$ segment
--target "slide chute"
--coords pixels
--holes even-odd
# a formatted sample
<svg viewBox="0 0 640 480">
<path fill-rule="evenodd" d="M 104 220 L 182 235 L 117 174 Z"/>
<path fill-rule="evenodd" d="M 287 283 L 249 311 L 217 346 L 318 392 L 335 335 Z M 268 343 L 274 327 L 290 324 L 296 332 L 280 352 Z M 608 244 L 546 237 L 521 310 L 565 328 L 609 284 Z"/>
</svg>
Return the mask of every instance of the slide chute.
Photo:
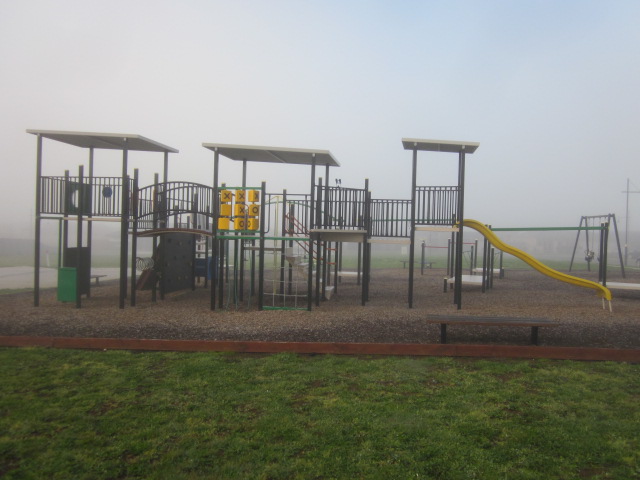
<svg viewBox="0 0 640 480">
<path fill-rule="evenodd" d="M 604 300 L 608 300 L 610 309 L 612 296 L 610 290 L 604 286 L 596 282 L 573 276 L 555 270 L 540 262 L 530 255 L 523 251 L 507 244 L 501 241 L 487 226 L 476 220 L 469 219 L 465 219 L 462 226 L 471 228 L 477 231 L 487 238 L 492 245 L 501 250 L 520 259 L 539 272 L 557 280 L 585 288 L 590 288 L 597 291 L 598 295 Z"/>
</svg>

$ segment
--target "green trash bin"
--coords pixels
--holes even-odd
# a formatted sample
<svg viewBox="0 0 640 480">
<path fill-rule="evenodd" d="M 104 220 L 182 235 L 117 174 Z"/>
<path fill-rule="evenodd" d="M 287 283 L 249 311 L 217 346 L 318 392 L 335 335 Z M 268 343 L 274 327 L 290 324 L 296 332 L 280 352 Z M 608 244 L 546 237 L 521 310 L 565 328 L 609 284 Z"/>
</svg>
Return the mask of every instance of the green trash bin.
<svg viewBox="0 0 640 480">
<path fill-rule="evenodd" d="M 62 267 L 58 269 L 58 279 L 57 300 L 63 302 L 76 302 L 77 286 L 77 279 L 76 268 L 68 267 Z"/>
</svg>

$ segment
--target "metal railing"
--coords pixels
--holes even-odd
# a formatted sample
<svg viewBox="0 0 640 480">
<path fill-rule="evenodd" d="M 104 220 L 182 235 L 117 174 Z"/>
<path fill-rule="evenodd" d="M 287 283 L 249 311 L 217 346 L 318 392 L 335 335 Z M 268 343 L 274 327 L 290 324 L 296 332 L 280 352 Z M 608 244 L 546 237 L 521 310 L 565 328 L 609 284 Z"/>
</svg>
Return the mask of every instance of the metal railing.
<svg viewBox="0 0 640 480">
<path fill-rule="evenodd" d="M 411 215 L 411 200 L 385 199 L 372 199 L 371 204 L 371 236 L 376 237 L 410 237 Z"/>
<path fill-rule="evenodd" d="M 122 177 L 94 177 L 90 183 L 88 177 L 84 177 L 81 185 L 79 177 L 63 176 L 42 176 L 40 182 L 41 198 L 39 211 L 43 214 L 59 214 L 66 215 L 78 213 L 79 208 L 84 215 L 90 215 L 98 217 L 117 217 L 121 215 Z M 133 180 L 129 178 L 129 191 L 133 190 Z"/>
<path fill-rule="evenodd" d="M 421 225 L 451 225 L 453 218 L 457 212 L 459 187 L 455 186 L 420 186 L 416 188 L 416 224 Z"/>
<path fill-rule="evenodd" d="M 366 189 L 359 189 L 336 187 L 325 187 L 321 189 L 324 196 L 319 206 L 320 210 L 320 219 L 319 228 L 354 229 L 365 229 L 366 203 Z"/>
<path fill-rule="evenodd" d="M 150 217 L 156 215 L 160 220 L 185 213 L 211 216 L 211 202 L 213 189 L 205 185 L 188 182 L 166 182 L 147 186 L 138 190 L 138 219 L 148 221 Z"/>
</svg>

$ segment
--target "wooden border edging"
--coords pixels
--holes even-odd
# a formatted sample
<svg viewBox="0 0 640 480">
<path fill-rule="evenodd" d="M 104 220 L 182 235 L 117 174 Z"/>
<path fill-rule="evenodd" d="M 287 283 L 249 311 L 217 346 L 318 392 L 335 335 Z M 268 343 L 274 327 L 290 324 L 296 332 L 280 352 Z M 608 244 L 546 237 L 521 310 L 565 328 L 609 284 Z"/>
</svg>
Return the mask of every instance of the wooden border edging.
<svg viewBox="0 0 640 480">
<path fill-rule="evenodd" d="M 217 351 L 247 353 L 277 353 L 286 352 L 304 354 L 388 355 L 474 357 L 507 358 L 537 358 L 598 361 L 616 361 L 640 363 L 640 349 L 626 349 L 495 345 L 428 344 L 343 343 L 313 342 L 220 341 L 206 340 L 177 340 L 113 338 L 47 337 L 12 336 L 0 336 L 0 347 L 36 347 L 80 349 L 197 352 Z"/>
</svg>

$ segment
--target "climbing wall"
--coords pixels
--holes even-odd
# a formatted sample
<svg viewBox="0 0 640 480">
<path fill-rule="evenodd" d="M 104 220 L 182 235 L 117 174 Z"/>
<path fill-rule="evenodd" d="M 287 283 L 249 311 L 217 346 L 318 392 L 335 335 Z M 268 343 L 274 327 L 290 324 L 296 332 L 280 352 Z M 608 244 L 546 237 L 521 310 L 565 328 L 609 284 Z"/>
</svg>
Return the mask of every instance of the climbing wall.
<svg viewBox="0 0 640 480">
<path fill-rule="evenodd" d="M 164 283 L 164 292 L 167 293 L 192 288 L 194 271 L 194 263 L 193 265 L 195 242 L 194 235 L 182 233 L 176 233 L 163 235 L 161 240 L 162 256 L 162 268 Z"/>
</svg>

